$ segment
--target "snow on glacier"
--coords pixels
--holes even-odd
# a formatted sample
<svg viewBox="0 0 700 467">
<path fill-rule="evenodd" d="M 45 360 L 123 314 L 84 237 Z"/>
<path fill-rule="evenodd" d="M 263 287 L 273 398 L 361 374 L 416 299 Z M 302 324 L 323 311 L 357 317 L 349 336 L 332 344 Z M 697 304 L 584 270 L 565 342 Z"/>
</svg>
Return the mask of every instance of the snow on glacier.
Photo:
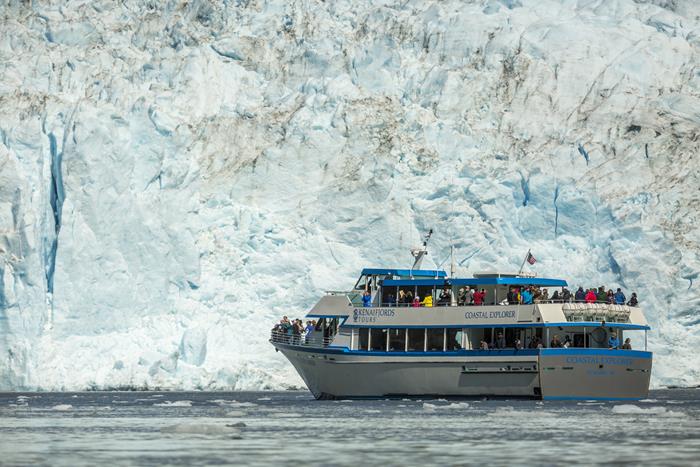
<svg viewBox="0 0 700 467">
<path fill-rule="evenodd" d="M 4 2 L 0 16 L 0 389 L 70 389 L 135 387 L 234 389 L 280 388 L 303 384 L 288 363 L 266 343 L 270 327 L 280 315 L 302 316 L 324 290 L 348 288 L 363 266 L 408 266 L 410 248 L 428 228 L 435 228 L 430 259 L 444 266 L 451 242 L 457 247 L 460 274 L 496 269 L 515 270 L 529 247 L 538 259 L 534 269 L 542 275 L 567 278 L 572 285 L 621 287 L 638 292 L 652 325 L 653 384 L 700 384 L 695 348 L 700 347 L 698 273 L 700 86 L 700 6 L 694 1 L 575 0 L 318 2 L 236 0 L 223 2 Z"/>
</svg>

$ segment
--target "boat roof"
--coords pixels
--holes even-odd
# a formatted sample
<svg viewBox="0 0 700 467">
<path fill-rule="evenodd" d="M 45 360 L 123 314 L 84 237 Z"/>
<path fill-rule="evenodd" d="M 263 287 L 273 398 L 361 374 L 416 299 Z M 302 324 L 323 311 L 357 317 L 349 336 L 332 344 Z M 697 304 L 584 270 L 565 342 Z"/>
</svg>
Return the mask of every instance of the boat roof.
<svg viewBox="0 0 700 467">
<path fill-rule="evenodd" d="M 431 279 L 415 279 L 383 280 L 382 286 L 443 286 L 447 281 L 450 285 L 457 286 L 476 286 L 499 285 L 505 285 L 524 286 L 531 285 L 545 287 L 565 287 L 569 284 L 563 279 L 528 277 L 477 277 L 473 278 Z"/>
<path fill-rule="evenodd" d="M 411 271 L 410 269 L 380 268 L 364 268 L 361 273 L 361 275 L 386 275 L 403 276 L 426 277 L 435 277 L 442 278 L 446 277 L 446 272 L 443 270 L 415 270 Z"/>
</svg>

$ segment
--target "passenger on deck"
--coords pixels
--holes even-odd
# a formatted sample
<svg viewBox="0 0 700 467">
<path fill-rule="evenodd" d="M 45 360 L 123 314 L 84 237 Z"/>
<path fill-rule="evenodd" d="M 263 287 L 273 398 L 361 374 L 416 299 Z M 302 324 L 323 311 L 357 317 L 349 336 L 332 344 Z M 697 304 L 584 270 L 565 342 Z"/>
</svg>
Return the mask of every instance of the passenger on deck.
<svg viewBox="0 0 700 467">
<path fill-rule="evenodd" d="M 286 335 L 290 336 L 292 335 L 293 327 L 292 323 L 289 320 L 287 316 L 283 316 L 281 323 L 280 322 L 283 331 Z"/>
<path fill-rule="evenodd" d="M 595 293 L 593 289 L 589 289 L 585 296 L 585 302 L 590 304 L 595 303 L 597 298 Z"/>
<path fill-rule="evenodd" d="M 449 291 L 449 289 L 443 289 L 439 297 L 438 306 L 449 306 L 451 303 L 451 295 Z"/>
<path fill-rule="evenodd" d="M 551 301 L 554 303 L 558 303 L 562 301 L 561 297 L 558 291 L 555 290 L 551 298 Z"/>
<path fill-rule="evenodd" d="M 576 302 L 583 302 L 585 301 L 586 293 L 583 289 L 582 287 L 579 287 L 575 294 L 575 298 Z"/>
<path fill-rule="evenodd" d="M 464 287 L 461 287 L 458 292 L 458 300 L 457 302 L 459 306 L 464 306 L 466 302 L 466 291 Z"/>
<path fill-rule="evenodd" d="M 423 307 L 432 307 L 433 305 L 433 303 L 432 294 L 427 294 L 421 303 Z"/>
<path fill-rule="evenodd" d="M 502 349 L 506 348 L 506 341 L 504 335 L 503 337 L 503 333 L 499 332 L 496 339 L 494 343 L 494 347 L 498 349 Z"/>
<path fill-rule="evenodd" d="M 476 289 L 474 288 L 467 287 L 468 296 L 467 298 L 468 302 L 467 300 L 468 305 L 474 305 L 474 295 L 476 291 Z"/>
<path fill-rule="evenodd" d="M 514 346 L 516 350 L 522 350 L 523 348 L 523 347 L 522 343 L 519 338 L 516 338 L 514 342 Z"/>
<path fill-rule="evenodd" d="M 554 335 L 554 336 L 550 343 L 550 347 L 553 348 L 561 348 L 562 346 L 562 344 L 558 335 Z"/>
<path fill-rule="evenodd" d="M 532 336 L 529 343 L 528 342 L 528 347 L 529 349 L 533 349 L 537 348 L 537 338 L 536 336 Z"/>
<path fill-rule="evenodd" d="M 624 294 L 621 290 L 622 289 L 618 288 L 617 291 L 614 296 L 615 304 L 620 305 L 624 305 L 626 300 L 626 298 Z"/>
<path fill-rule="evenodd" d="M 413 300 L 411 306 L 417 308 L 421 306 L 421 302 L 419 296 L 416 296 Z"/>
<path fill-rule="evenodd" d="M 611 288 L 607 291 L 605 303 L 609 304 L 613 304 L 614 302 L 614 294 Z"/>
<path fill-rule="evenodd" d="M 371 300 L 372 302 L 371 293 L 367 290 L 366 289 L 363 293 L 362 297 L 363 307 L 371 307 Z"/>
<path fill-rule="evenodd" d="M 637 307 L 638 305 L 638 301 L 637 297 L 636 292 L 633 292 L 630 299 L 627 303 L 628 306 Z"/>
<path fill-rule="evenodd" d="M 483 299 L 484 301 L 485 292 L 483 288 L 481 291 L 476 291 L 474 294 L 474 304 L 475 306 L 479 306 L 483 305 Z"/>
<path fill-rule="evenodd" d="M 544 288 L 543 290 L 542 288 L 541 296 L 540 298 L 541 302 L 545 303 L 549 302 L 550 298 L 549 299 L 548 289 Z"/>
<path fill-rule="evenodd" d="M 596 301 L 600 303 L 606 303 L 607 297 L 604 286 L 600 286 L 597 293 L 596 297 Z"/>
<path fill-rule="evenodd" d="M 413 292 L 409 290 L 409 291 L 406 292 L 406 306 L 412 306 L 414 300 L 413 293 Z"/>
<path fill-rule="evenodd" d="M 406 294 L 404 290 L 402 288 L 400 291 L 399 289 L 398 302 L 399 306 L 406 306 L 407 304 L 406 298 Z"/>
<path fill-rule="evenodd" d="M 514 305 L 519 303 L 519 299 L 517 289 L 515 288 L 511 288 L 507 295 L 507 300 L 509 305 Z"/>
<path fill-rule="evenodd" d="M 572 295 L 570 291 L 565 287 L 563 287 L 562 291 L 561 298 L 563 302 L 567 303 L 571 301 Z"/>
<path fill-rule="evenodd" d="M 315 324 L 310 320 L 308 320 L 306 324 L 305 331 L 305 335 L 307 340 L 311 335 L 314 330 Z"/>
<path fill-rule="evenodd" d="M 626 338 L 623 345 L 622 344 L 622 349 L 628 350 L 632 350 L 631 341 L 631 339 L 630 338 Z"/>
<path fill-rule="evenodd" d="M 300 343 L 302 333 L 304 332 L 304 328 L 303 323 L 300 319 L 295 319 L 293 325 L 293 342 L 297 344 Z"/>
<path fill-rule="evenodd" d="M 396 300 L 393 294 L 389 293 L 387 297 L 387 306 L 394 307 L 392 306 L 396 306 Z"/>
<path fill-rule="evenodd" d="M 531 292 L 530 287 L 527 287 L 526 289 L 521 292 L 521 297 L 523 305 L 524 304 L 532 304 L 533 302 L 533 296 Z"/>
<path fill-rule="evenodd" d="M 488 344 L 485 340 L 481 340 L 480 345 L 480 349 L 483 350 L 489 350 L 489 348 Z"/>
<path fill-rule="evenodd" d="M 564 341 L 562 345 L 563 348 L 569 348 L 572 344 L 571 339 L 569 335 L 566 335 Z"/>
<path fill-rule="evenodd" d="M 619 338 L 618 340 L 616 332 L 612 332 L 608 340 L 608 346 L 610 350 L 617 349 L 619 349 L 620 345 Z"/>
</svg>

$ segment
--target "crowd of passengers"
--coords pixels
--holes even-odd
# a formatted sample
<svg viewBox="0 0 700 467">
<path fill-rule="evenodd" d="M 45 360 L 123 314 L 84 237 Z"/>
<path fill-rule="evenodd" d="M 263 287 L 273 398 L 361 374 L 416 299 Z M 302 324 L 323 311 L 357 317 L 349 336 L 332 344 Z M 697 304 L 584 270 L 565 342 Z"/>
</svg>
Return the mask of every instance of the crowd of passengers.
<svg viewBox="0 0 700 467">
<path fill-rule="evenodd" d="M 632 306 L 637 307 L 639 303 L 636 292 L 628 299 L 619 287 L 616 292 L 603 286 L 584 290 L 582 286 L 573 294 L 564 286 L 561 291 L 556 291 L 550 296 L 547 288 L 541 288 L 537 286 L 528 286 L 524 287 L 512 287 L 508 293 L 506 299 L 501 302 L 502 305 L 543 303 L 601 303 Z M 432 294 L 426 294 L 422 300 L 417 293 L 415 297 L 412 291 L 400 290 L 397 297 L 390 293 L 382 306 L 434 307 Z M 479 306 L 485 304 L 486 292 L 484 288 L 479 289 L 467 286 L 459 289 L 456 302 L 457 306 L 466 306 L 470 305 Z M 445 288 L 439 295 L 436 306 L 450 306 L 452 302 L 451 292 L 450 288 Z M 362 296 L 363 307 L 372 307 L 371 293 L 365 290 Z"/>
<path fill-rule="evenodd" d="M 307 320 L 305 326 L 301 319 L 295 319 L 290 321 L 287 316 L 283 316 L 279 323 L 274 326 L 272 330 L 273 335 L 278 338 L 282 338 L 292 343 L 298 344 L 302 342 L 308 342 L 315 330 L 316 330 L 317 324 L 316 320 Z"/>
</svg>

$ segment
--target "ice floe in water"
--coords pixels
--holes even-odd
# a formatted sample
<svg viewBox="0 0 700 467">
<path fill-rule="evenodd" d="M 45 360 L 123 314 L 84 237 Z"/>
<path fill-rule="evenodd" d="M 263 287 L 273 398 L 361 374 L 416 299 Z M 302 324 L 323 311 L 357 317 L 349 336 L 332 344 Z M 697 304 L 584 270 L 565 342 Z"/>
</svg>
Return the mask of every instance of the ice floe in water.
<svg viewBox="0 0 700 467">
<path fill-rule="evenodd" d="M 239 439 L 241 433 L 239 428 L 229 425 L 208 424 L 200 423 L 184 423 L 165 426 L 159 430 L 163 433 L 180 434 L 197 435 L 201 435 L 205 436 L 210 435 L 223 435 Z"/>
<path fill-rule="evenodd" d="M 51 410 L 58 411 L 68 411 L 73 409 L 73 406 L 69 404 L 59 404 L 52 407 L 51 406 Z"/>
<path fill-rule="evenodd" d="M 211 402 L 224 406 L 235 408 L 242 408 L 257 407 L 257 404 L 249 402 L 239 402 L 235 400 L 226 400 L 219 399 L 213 400 Z"/>
<path fill-rule="evenodd" d="M 191 407 L 192 405 L 192 401 L 186 400 L 180 400 L 178 401 L 166 401 L 162 403 L 158 403 L 152 405 L 162 407 Z"/>
<path fill-rule="evenodd" d="M 469 408 L 471 404 L 464 402 L 458 403 L 452 403 L 444 405 L 440 404 L 422 403 L 423 410 L 428 411 L 445 410 L 462 409 Z"/>
<path fill-rule="evenodd" d="M 641 407 L 631 404 L 624 404 L 620 405 L 617 405 L 612 408 L 613 413 L 624 415 L 652 415 L 670 417 L 683 417 L 686 415 L 680 412 L 670 411 L 664 407 Z"/>
<path fill-rule="evenodd" d="M 258 398 L 257 401 L 269 401 L 272 399 L 269 397 L 260 397 L 262 398 Z"/>
</svg>

